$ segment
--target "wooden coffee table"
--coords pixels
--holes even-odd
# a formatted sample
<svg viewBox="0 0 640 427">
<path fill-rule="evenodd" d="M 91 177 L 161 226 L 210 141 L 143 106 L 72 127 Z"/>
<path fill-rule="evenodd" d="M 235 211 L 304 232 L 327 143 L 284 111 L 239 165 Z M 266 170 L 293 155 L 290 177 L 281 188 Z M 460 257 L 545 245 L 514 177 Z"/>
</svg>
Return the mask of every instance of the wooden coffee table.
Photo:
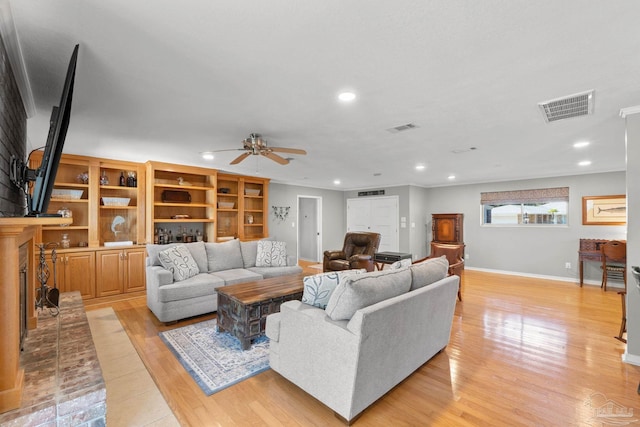
<svg viewBox="0 0 640 427">
<path fill-rule="evenodd" d="M 295 275 L 289 275 L 217 288 L 218 297 L 217 320 L 218 331 L 228 331 L 240 340 L 243 350 L 250 349 L 251 340 L 264 334 L 267 315 L 279 312 L 281 304 L 287 300 L 302 299 L 303 289 L 303 278 L 307 274 L 300 273 Z"/>
</svg>

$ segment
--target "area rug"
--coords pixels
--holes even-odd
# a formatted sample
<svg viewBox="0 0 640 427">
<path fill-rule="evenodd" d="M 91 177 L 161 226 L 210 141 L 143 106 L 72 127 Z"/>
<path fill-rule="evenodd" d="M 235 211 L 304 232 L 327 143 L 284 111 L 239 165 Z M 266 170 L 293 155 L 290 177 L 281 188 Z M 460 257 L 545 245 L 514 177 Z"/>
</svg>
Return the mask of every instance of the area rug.
<svg viewBox="0 0 640 427">
<path fill-rule="evenodd" d="M 210 395 L 266 370 L 269 368 L 268 354 L 269 350 L 268 338 L 264 336 L 254 340 L 250 349 L 243 352 L 239 340 L 227 332 L 219 333 L 216 328 L 216 319 L 213 319 L 159 333 L 161 338 L 200 387 L 206 395 Z"/>
</svg>

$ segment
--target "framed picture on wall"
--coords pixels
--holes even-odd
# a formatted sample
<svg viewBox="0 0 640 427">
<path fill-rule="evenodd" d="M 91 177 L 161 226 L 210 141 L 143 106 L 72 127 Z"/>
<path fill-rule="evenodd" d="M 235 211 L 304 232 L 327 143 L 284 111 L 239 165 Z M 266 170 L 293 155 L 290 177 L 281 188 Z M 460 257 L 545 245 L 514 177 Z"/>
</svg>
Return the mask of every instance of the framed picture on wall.
<svg viewBox="0 0 640 427">
<path fill-rule="evenodd" d="M 584 196 L 582 199 L 582 225 L 624 225 L 626 222 L 626 195 L 613 195 L 611 196 Z"/>
</svg>

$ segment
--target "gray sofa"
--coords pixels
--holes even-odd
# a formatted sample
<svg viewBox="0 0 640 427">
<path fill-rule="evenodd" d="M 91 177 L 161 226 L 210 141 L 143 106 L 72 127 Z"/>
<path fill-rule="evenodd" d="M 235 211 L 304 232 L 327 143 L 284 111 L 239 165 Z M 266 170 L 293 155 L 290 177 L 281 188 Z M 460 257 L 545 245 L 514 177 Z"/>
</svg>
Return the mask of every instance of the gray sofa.
<svg viewBox="0 0 640 427">
<path fill-rule="evenodd" d="M 319 400 L 349 422 L 445 347 L 449 342 L 459 282 L 459 276 L 445 277 L 448 264 L 445 260 L 446 265 L 435 281 L 426 283 L 423 275 L 412 266 L 396 270 L 368 273 L 349 279 L 336 287 L 325 309 L 305 304 L 300 301 L 288 301 L 281 305 L 280 312 L 267 317 L 266 334 L 270 339 L 270 367 Z M 338 306 L 336 300 L 346 301 L 348 308 Z"/>
<path fill-rule="evenodd" d="M 161 322 L 170 322 L 189 317 L 217 311 L 217 287 L 303 272 L 293 257 L 287 257 L 286 266 L 255 266 L 258 253 L 258 241 L 242 242 L 236 239 L 227 242 L 217 243 L 196 242 L 184 244 L 197 264 L 197 274 L 184 280 L 174 282 L 174 273 L 162 266 L 158 254 L 162 251 L 178 244 L 166 245 L 147 244 L 146 282 L 147 302 L 148 307 Z"/>
</svg>

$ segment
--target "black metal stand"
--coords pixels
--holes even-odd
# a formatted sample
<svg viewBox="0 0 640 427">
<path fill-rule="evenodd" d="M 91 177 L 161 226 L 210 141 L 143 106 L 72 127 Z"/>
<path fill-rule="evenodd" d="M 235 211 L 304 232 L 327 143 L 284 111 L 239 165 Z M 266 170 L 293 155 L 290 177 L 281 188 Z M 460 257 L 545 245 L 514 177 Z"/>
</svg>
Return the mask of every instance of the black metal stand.
<svg viewBox="0 0 640 427">
<path fill-rule="evenodd" d="M 57 243 L 38 244 L 40 252 L 39 262 L 37 270 L 37 275 L 40 285 L 36 290 L 36 296 L 35 307 L 42 309 L 49 308 L 51 316 L 57 316 L 59 313 L 59 306 L 58 308 L 59 296 L 56 280 L 56 273 L 57 255 L 56 251 Z M 46 249 L 51 246 L 51 257 L 53 268 L 53 277 L 54 287 L 52 288 L 47 285 L 50 275 L 49 268 L 46 262 Z"/>
</svg>

